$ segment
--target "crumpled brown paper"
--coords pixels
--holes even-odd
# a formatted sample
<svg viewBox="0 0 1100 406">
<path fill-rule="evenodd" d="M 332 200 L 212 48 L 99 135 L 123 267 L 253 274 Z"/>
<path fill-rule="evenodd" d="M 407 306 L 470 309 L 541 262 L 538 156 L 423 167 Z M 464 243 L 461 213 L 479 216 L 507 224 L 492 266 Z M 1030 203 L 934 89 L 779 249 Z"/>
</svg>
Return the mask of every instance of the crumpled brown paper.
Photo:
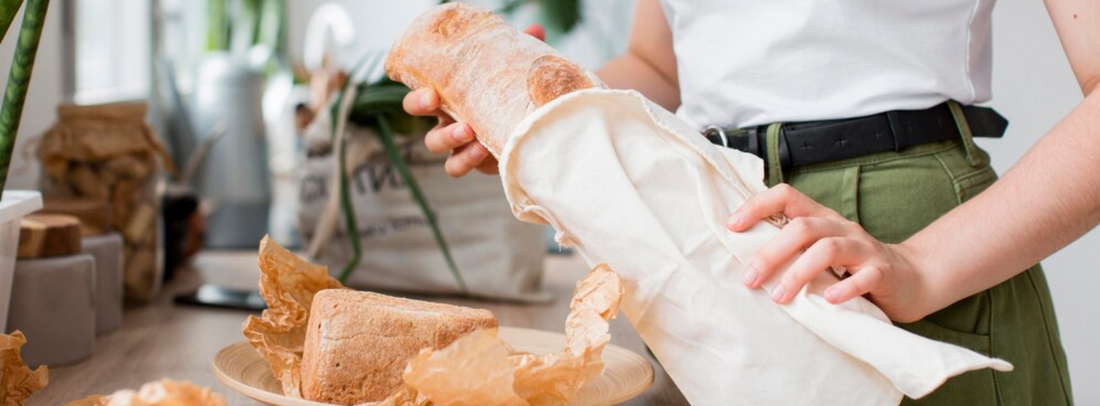
<svg viewBox="0 0 1100 406">
<path fill-rule="evenodd" d="M 421 395 L 415 398 L 400 392 L 385 401 L 383 405 L 419 406 L 426 399 L 438 406 L 547 406 L 567 403 L 583 385 L 600 374 L 603 368 L 601 353 L 610 339 L 608 321 L 616 316 L 623 292 L 622 281 L 607 265 L 600 264 L 578 283 L 566 324 L 566 347 L 559 352 L 544 355 L 526 354 L 512 354 L 507 345 L 498 338 L 496 330 L 480 330 L 467 335 L 439 351 L 426 349 L 408 363 L 403 379 L 409 388 Z"/>
<path fill-rule="evenodd" d="M 476 330 L 440 350 L 424 349 L 407 364 L 403 377 L 405 385 L 382 402 L 360 405 L 389 406 L 544 406 L 565 404 L 572 399 L 583 385 L 599 375 L 603 368 L 601 353 L 610 339 L 608 321 L 617 315 L 623 292 L 622 280 L 606 265 L 600 264 L 578 283 L 566 322 L 566 340 L 564 348 L 558 352 L 540 355 L 515 352 L 499 339 L 497 329 Z M 301 362 L 310 307 L 314 295 L 321 290 L 344 287 L 328 275 L 325 267 L 310 264 L 266 238 L 261 242 L 259 260 L 261 274 L 260 292 L 269 305 L 260 318 L 250 317 L 244 327 L 244 335 L 270 365 L 275 376 L 282 384 L 285 395 L 300 398 Z"/>
<path fill-rule="evenodd" d="M 62 105 L 57 108 L 58 122 L 44 134 L 38 152 L 45 173 L 49 176 L 63 178 L 70 169 L 69 162 L 102 162 L 128 156 L 130 160 L 139 161 L 132 164 L 121 164 L 120 170 L 138 171 L 135 177 L 146 177 L 151 170 L 146 161 L 152 160 L 152 169 L 156 166 L 155 158 L 160 157 L 171 172 L 175 172 L 175 168 L 167 152 L 154 134 L 151 127 L 145 121 L 147 106 L 143 103 L 119 103 L 95 106 Z"/>
<path fill-rule="evenodd" d="M 189 382 L 164 379 L 160 381 L 147 383 L 137 391 L 129 390 L 120 390 L 108 396 L 92 396 L 69 403 L 65 406 L 226 406 L 227 404 L 224 398 L 220 395 L 207 388 L 197 386 Z"/>
<path fill-rule="evenodd" d="M 300 368 L 310 307 L 315 294 L 323 289 L 343 288 L 342 284 L 328 275 L 326 267 L 311 264 L 283 248 L 265 236 L 259 247 L 260 293 L 269 307 L 258 317 L 250 316 L 244 325 L 243 332 L 246 338 L 271 367 L 274 375 L 282 384 L 285 395 L 300 398 Z"/>
<path fill-rule="evenodd" d="M 0 374 L 0 406 L 21 406 L 24 400 L 38 390 L 47 386 L 48 382 L 48 371 L 46 366 L 40 366 L 33 372 L 21 358 L 20 349 L 27 341 L 22 332 L 16 331 L 10 335 L 0 334 Z"/>
</svg>

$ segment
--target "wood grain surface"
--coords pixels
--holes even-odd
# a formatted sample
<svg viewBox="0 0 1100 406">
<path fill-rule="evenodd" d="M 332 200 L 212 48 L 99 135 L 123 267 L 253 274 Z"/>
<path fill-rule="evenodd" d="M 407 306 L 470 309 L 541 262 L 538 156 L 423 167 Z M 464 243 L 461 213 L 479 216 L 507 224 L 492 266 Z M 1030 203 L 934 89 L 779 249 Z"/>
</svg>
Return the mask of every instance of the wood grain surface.
<svg viewBox="0 0 1100 406">
<path fill-rule="evenodd" d="M 20 234 L 18 252 L 18 259 L 30 259 L 73 255 L 81 252 L 82 244 L 82 232 L 80 220 L 72 216 L 57 214 L 48 214 L 34 213 L 23 218 L 20 223 Z"/>
<path fill-rule="evenodd" d="M 212 372 L 212 361 L 219 350 L 242 339 L 241 326 L 249 312 L 178 305 L 171 302 L 176 293 L 192 290 L 204 281 L 237 288 L 255 288 L 258 278 L 255 253 L 249 252 L 206 252 L 199 255 L 191 268 L 180 273 L 148 306 L 128 308 L 122 328 L 97 339 L 93 357 L 77 364 L 66 366 L 51 366 L 49 386 L 28 399 L 27 406 L 55 406 L 93 394 L 104 394 L 126 388 L 136 389 L 145 382 L 165 378 L 188 380 L 223 394 L 231 405 L 254 405 L 258 404 L 220 384 Z M 547 258 L 543 288 L 555 295 L 554 303 L 536 305 L 478 301 L 448 297 L 421 298 L 492 310 L 503 325 L 553 331 L 562 331 L 574 285 L 589 269 L 578 256 L 552 256 Z M 653 362 L 655 375 L 653 386 L 643 394 L 625 403 L 632 406 L 683 405 L 689 404 L 658 363 Z M 621 313 L 611 324 L 612 343 L 643 355 L 650 359 L 640 338 Z"/>
</svg>

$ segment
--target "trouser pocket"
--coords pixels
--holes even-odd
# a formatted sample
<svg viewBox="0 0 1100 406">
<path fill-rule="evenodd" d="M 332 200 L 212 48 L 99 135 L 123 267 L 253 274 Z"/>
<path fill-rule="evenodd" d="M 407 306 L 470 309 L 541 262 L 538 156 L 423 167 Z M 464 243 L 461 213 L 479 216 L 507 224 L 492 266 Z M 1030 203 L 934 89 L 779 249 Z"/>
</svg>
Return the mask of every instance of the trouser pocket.
<svg viewBox="0 0 1100 406">
<path fill-rule="evenodd" d="M 937 390 L 921 399 L 915 400 L 906 398 L 901 405 L 968 405 L 978 406 L 1002 404 L 998 395 L 997 384 L 994 375 L 994 371 L 990 369 L 982 369 L 964 373 L 951 379 Z M 914 323 L 898 325 L 912 333 L 938 341 L 963 347 L 987 356 L 991 354 L 991 339 L 989 335 L 962 332 L 940 326 L 926 319 Z"/>
</svg>

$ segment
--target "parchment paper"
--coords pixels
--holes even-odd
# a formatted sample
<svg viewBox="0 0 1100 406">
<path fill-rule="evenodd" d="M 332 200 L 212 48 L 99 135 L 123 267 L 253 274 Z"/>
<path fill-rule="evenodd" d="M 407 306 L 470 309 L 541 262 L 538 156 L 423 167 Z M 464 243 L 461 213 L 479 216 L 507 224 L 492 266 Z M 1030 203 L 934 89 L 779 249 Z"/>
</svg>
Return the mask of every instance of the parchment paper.
<svg viewBox="0 0 1100 406">
<path fill-rule="evenodd" d="M 608 321 L 617 315 L 624 289 L 620 278 L 608 266 L 600 264 L 578 283 L 565 325 L 566 339 L 564 348 L 554 353 L 538 355 L 513 351 L 499 338 L 497 329 L 479 330 L 471 333 L 440 350 L 424 349 L 407 364 L 403 377 L 405 385 L 384 401 L 362 405 L 401 406 L 422 406 L 430 404 L 441 406 L 547 406 L 567 403 L 583 385 L 600 374 L 603 368 L 602 351 L 610 339 Z M 322 289 L 343 288 L 323 267 L 309 264 L 265 237 L 260 246 L 259 263 L 261 274 L 260 291 L 270 307 L 259 318 L 251 316 L 244 326 L 244 335 L 270 365 L 275 376 L 282 384 L 285 395 L 300 398 L 301 362 L 310 306 L 314 295 Z"/>
<path fill-rule="evenodd" d="M 32 371 L 22 359 L 20 353 L 20 348 L 28 342 L 22 332 L 16 331 L 9 335 L 0 333 L 0 360 L 2 364 L 0 372 L 0 405 L 7 406 L 21 406 L 24 400 L 38 390 L 47 386 L 48 382 L 48 368 L 43 365 Z"/>
<path fill-rule="evenodd" d="M 314 295 L 322 289 L 344 288 L 338 281 L 328 275 L 326 267 L 310 264 L 272 241 L 268 235 L 260 243 L 258 264 L 261 272 L 259 291 L 269 307 L 258 318 L 250 315 L 243 328 L 244 336 L 269 364 L 276 379 L 280 381 L 285 395 L 300 398 L 300 369 L 310 308 Z"/>
</svg>

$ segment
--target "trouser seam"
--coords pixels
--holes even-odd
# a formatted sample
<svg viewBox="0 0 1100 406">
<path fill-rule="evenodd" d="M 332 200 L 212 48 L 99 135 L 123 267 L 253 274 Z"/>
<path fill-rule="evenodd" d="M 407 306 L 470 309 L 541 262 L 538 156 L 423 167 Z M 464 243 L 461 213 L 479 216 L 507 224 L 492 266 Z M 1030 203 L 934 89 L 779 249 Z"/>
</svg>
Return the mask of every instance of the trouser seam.
<svg viewBox="0 0 1100 406">
<path fill-rule="evenodd" d="M 1065 398 L 1070 405 L 1073 402 L 1069 388 L 1067 386 L 1068 377 L 1061 372 L 1064 370 L 1068 370 L 1068 366 L 1062 365 L 1055 351 L 1055 340 L 1051 333 L 1050 323 L 1046 316 L 1048 313 L 1039 288 L 1035 283 L 1032 273 L 1038 271 L 1033 267 L 1024 272 L 1032 289 L 1033 293 L 1037 296 L 1036 302 L 1040 308 L 1040 314 L 1043 320 L 1043 326 L 1046 337 L 1048 341 L 1048 348 L 1053 362 L 1054 362 L 1059 379 Z M 1051 312 L 1053 315 L 1053 308 Z"/>
<path fill-rule="evenodd" d="M 960 188 L 959 184 L 953 172 L 949 168 L 940 155 L 938 153 L 933 155 L 934 157 L 946 174 L 951 181 L 954 194 L 955 194 L 958 205 L 961 205 L 963 202 L 963 197 Z"/>
<path fill-rule="evenodd" d="M 992 167 L 982 167 L 982 168 L 969 172 L 958 177 L 954 182 L 959 183 L 970 179 L 979 176 L 984 175 L 992 171 Z"/>
</svg>

